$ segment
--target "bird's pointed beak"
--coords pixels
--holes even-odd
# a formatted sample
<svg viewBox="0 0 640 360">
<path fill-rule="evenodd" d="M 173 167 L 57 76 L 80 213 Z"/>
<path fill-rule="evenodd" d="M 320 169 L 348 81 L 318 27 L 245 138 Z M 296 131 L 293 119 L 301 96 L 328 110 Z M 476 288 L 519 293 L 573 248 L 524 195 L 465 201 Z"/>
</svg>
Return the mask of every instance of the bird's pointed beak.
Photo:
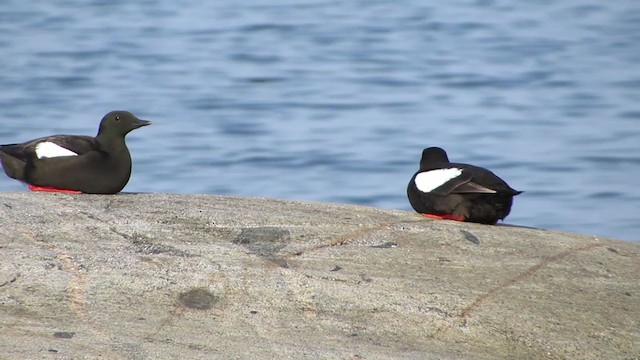
<svg viewBox="0 0 640 360">
<path fill-rule="evenodd" d="M 135 123 L 133 125 L 136 127 L 134 128 L 139 128 L 144 126 L 151 125 L 152 123 L 152 122 L 147 120 L 137 119 Z"/>
</svg>

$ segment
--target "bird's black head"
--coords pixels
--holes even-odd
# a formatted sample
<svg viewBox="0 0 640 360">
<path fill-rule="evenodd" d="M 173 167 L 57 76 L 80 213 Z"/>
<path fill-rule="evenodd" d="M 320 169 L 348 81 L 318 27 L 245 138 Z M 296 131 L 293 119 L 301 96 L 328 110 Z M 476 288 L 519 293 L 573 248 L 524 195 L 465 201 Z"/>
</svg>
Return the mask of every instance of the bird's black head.
<svg viewBox="0 0 640 360">
<path fill-rule="evenodd" d="M 425 169 L 435 164 L 449 163 L 448 157 L 446 153 L 442 148 L 436 147 L 430 147 L 423 150 L 421 159 L 420 164 L 421 169 Z"/>
<path fill-rule="evenodd" d="M 141 120 L 128 111 L 111 111 L 104 116 L 100 124 L 98 135 L 102 135 L 119 136 L 123 137 L 131 131 L 143 126 L 150 125 L 152 122 L 145 120 Z"/>
</svg>

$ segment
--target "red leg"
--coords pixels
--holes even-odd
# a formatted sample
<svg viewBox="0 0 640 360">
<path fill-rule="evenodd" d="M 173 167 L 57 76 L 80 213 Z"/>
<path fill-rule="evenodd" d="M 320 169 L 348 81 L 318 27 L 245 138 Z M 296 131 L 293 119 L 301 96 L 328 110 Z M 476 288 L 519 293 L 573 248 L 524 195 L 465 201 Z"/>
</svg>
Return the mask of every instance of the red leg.
<svg viewBox="0 0 640 360">
<path fill-rule="evenodd" d="M 65 193 L 76 194 L 80 194 L 83 192 L 76 190 L 63 189 L 52 187 L 40 186 L 29 184 L 28 183 L 28 187 L 31 191 L 44 192 L 52 192 Z"/>
<path fill-rule="evenodd" d="M 451 214 L 435 215 L 437 214 L 422 214 L 423 216 L 435 219 L 450 220 L 459 221 L 463 221 L 466 219 L 462 216 L 455 216 Z"/>
</svg>

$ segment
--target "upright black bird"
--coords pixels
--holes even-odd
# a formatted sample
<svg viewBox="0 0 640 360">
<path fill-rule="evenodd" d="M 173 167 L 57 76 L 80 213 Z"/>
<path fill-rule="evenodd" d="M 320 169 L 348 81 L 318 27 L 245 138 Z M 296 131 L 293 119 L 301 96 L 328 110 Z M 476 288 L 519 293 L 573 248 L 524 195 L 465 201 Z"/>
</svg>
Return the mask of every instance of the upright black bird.
<svg viewBox="0 0 640 360">
<path fill-rule="evenodd" d="M 419 171 L 415 173 L 408 185 L 407 192 L 410 203 L 416 211 L 426 216 L 434 218 L 490 224 L 494 224 L 508 215 L 512 205 L 513 197 L 522 192 L 513 189 L 504 181 L 492 172 L 486 169 L 472 165 L 450 162 L 446 153 L 443 149 L 436 147 L 431 147 L 423 150 Z"/>
<path fill-rule="evenodd" d="M 134 129 L 151 124 L 150 121 L 142 120 L 127 111 L 111 111 L 101 120 L 97 137 L 73 135 L 52 135 L 17 144 L 0 145 L 0 161 L 6 174 L 10 177 L 27 183 L 31 190 L 36 191 L 107 194 L 113 194 L 122 190 L 130 178 L 132 166 L 131 156 L 125 142 L 125 136 Z"/>
</svg>

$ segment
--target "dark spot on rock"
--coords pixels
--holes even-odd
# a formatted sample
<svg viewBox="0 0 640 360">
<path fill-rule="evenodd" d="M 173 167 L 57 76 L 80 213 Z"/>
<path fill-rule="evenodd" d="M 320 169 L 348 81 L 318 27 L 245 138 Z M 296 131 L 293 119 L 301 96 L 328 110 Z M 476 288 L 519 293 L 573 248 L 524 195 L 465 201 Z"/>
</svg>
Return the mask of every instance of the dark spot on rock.
<svg viewBox="0 0 640 360">
<path fill-rule="evenodd" d="M 54 353 L 58 353 L 58 350 L 54 349 L 48 349 L 48 352 Z"/>
<path fill-rule="evenodd" d="M 204 288 L 195 288 L 180 294 L 178 298 L 181 304 L 187 307 L 192 309 L 203 310 L 209 310 L 219 301 L 218 297 L 213 294 Z"/>
<path fill-rule="evenodd" d="M 56 338 L 69 339 L 74 337 L 75 333 L 73 332 L 56 332 L 52 335 Z"/>
<path fill-rule="evenodd" d="M 616 249 L 611 247 L 607 247 L 607 250 L 614 253 L 619 254 L 619 251 Z"/>
<path fill-rule="evenodd" d="M 632 296 L 632 293 L 630 292 L 625 292 L 625 295 L 628 296 Z"/>
<path fill-rule="evenodd" d="M 248 249 L 251 252 L 257 255 L 271 257 L 287 245 L 290 241 L 290 232 L 286 229 L 275 227 L 256 227 L 254 228 L 243 228 L 240 233 L 233 241 L 233 243 L 242 245 Z"/>
<path fill-rule="evenodd" d="M 360 277 L 362 281 L 369 283 L 373 282 L 373 279 L 367 275 L 365 274 L 360 274 Z"/>
<path fill-rule="evenodd" d="M 10 279 L 0 284 L 0 287 L 5 287 L 3 286 L 9 285 L 16 282 L 21 275 L 19 274 L 21 273 L 17 273 Z"/>
<path fill-rule="evenodd" d="M 429 313 L 435 313 L 444 317 L 451 317 L 451 315 L 444 310 L 440 308 L 427 306 L 428 307 L 419 307 L 419 309 Z"/>
<path fill-rule="evenodd" d="M 460 230 L 464 236 L 466 240 L 478 245 L 480 244 L 480 241 L 478 237 L 469 232 L 464 230 Z"/>
<path fill-rule="evenodd" d="M 196 344 L 189 344 L 188 347 L 189 349 L 194 350 L 201 351 L 205 349 L 206 348 L 202 345 Z"/>
<path fill-rule="evenodd" d="M 338 271 L 342 269 L 343 268 L 337 265 L 335 265 L 333 269 L 329 270 L 334 272 L 337 271 Z"/>
<path fill-rule="evenodd" d="M 62 265 L 60 264 L 50 263 L 48 263 L 44 265 L 44 268 L 47 270 L 55 269 L 60 270 L 62 270 Z"/>
<path fill-rule="evenodd" d="M 256 314 L 259 312 L 255 310 L 251 310 L 250 313 L 252 314 Z"/>
<path fill-rule="evenodd" d="M 243 228 L 233 243 L 246 245 L 249 244 L 259 244 L 280 242 L 288 240 L 290 234 L 289 230 L 276 227 L 256 227 L 252 228 Z"/>
<path fill-rule="evenodd" d="M 282 268 L 290 268 L 290 267 L 286 259 L 281 257 L 273 256 L 272 257 L 268 257 L 268 260 L 274 264 Z"/>
<path fill-rule="evenodd" d="M 387 243 L 382 243 L 384 244 L 369 246 L 372 248 L 394 248 L 398 246 L 398 244 L 394 242 L 385 242 Z"/>
<path fill-rule="evenodd" d="M 437 257 L 437 261 L 442 262 L 451 262 L 451 260 L 443 257 Z"/>
</svg>

